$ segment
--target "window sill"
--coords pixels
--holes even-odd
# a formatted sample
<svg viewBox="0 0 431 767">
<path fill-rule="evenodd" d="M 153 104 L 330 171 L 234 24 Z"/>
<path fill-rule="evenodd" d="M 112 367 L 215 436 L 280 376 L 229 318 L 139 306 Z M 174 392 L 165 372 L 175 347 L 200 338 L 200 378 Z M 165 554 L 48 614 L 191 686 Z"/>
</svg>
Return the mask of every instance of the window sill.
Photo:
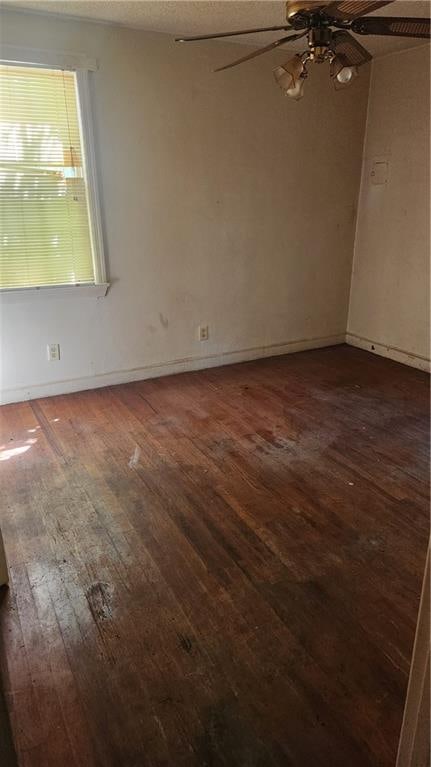
<svg viewBox="0 0 431 767">
<path fill-rule="evenodd" d="M 109 283 L 101 283 L 97 284 L 70 285 L 62 286 L 51 286 L 24 288 L 0 289 L 0 302 L 8 301 L 33 299 L 40 300 L 47 298 L 93 297 L 94 298 L 100 298 L 106 296 L 110 285 Z"/>
</svg>

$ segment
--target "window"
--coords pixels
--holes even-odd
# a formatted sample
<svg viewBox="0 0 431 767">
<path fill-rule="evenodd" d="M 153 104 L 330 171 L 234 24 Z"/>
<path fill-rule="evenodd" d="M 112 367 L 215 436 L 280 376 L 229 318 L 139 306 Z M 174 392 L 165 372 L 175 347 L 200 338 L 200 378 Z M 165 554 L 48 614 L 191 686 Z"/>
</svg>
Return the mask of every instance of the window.
<svg viewBox="0 0 431 767">
<path fill-rule="evenodd" d="M 25 65 L 0 64 L 0 289 L 5 290 L 59 286 L 91 285 L 104 283 L 100 230 L 95 192 L 89 183 L 80 116 L 80 101 L 78 97 L 78 80 L 76 72 Z"/>
</svg>

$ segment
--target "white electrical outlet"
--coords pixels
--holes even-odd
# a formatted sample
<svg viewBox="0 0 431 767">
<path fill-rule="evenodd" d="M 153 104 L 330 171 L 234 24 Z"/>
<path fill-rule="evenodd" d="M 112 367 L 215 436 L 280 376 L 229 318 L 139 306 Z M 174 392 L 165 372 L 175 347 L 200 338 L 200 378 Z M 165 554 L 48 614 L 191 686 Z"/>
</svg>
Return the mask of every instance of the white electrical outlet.
<svg viewBox="0 0 431 767">
<path fill-rule="evenodd" d="M 200 325 L 198 330 L 199 340 L 202 341 L 207 341 L 209 337 L 209 329 L 208 325 Z"/>
<path fill-rule="evenodd" d="M 48 344 L 47 347 L 47 351 L 48 361 L 59 361 L 60 359 L 60 346 L 57 342 L 52 344 Z"/>
</svg>

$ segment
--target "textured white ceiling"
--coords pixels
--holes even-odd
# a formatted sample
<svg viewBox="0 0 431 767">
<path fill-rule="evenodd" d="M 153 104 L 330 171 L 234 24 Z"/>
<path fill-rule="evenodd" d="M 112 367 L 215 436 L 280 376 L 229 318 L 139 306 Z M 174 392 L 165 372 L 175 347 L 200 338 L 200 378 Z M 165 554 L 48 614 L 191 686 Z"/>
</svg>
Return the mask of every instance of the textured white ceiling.
<svg viewBox="0 0 431 767">
<path fill-rule="evenodd" d="M 285 3 L 280 0 L 98 0 L 6 0 L 3 6 L 46 12 L 112 23 L 175 35 L 193 35 L 283 24 L 285 20 Z M 417 16 L 429 16 L 431 8 L 430 0 L 397 0 L 374 14 L 376 15 Z M 413 40 L 391 37 L 368 37 L 359 39 L 375 56 L 396 50 L 400 50 L 424 43 L 424 40 Z M 261 34 L 232 39 L 233 42 L 241 42 L 253 45 L 263 45 L 279 37 L 280 33 L 259 33 Z M 303 49 L 303 41 L 289 46 L 292 50 Z"/>
</svg>

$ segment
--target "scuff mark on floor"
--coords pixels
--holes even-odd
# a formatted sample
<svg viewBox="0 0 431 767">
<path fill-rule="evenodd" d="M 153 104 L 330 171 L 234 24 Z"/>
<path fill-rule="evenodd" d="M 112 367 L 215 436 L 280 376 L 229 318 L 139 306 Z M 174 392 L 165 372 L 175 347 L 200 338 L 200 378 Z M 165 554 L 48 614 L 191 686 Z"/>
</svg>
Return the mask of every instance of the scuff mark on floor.
<svg viewBox="0 0 431 767">
<path fill-rule="evenodd" d="M 136 446 L 129 460 L 128 465 L 130 469 L 135 468 L 138 464 L 141 451 L 139 447 L 137 446 Z"/>
<path fill-rule="evenodd" d="M 180 645 L 184 651 L 190 654 L 191 653 L 193 648 L 191 639 L 186 635 L 178 634 L 179 641 Z"/>
<path fill-rule="evenodd" d="M 112 618 L 112 603 L 113 587 L 109 583 L 97 581 L 88 588 L 85 593 L 91 612 L 96 622 L 108 620 Z"/>
</svg>

